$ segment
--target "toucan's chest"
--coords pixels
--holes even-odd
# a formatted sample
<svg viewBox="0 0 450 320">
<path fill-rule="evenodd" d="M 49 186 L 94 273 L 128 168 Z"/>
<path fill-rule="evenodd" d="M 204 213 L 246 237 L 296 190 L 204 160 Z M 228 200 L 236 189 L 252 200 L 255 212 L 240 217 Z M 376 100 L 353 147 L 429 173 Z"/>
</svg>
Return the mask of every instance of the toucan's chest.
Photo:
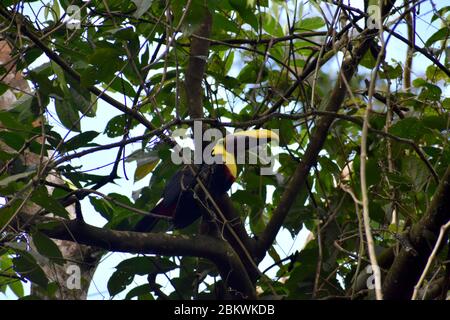
<svg viewBox="0 0 450 320">
<path fill-rule="evenodd" d="M 211 152 L 211 156 L 216 157 L 218 161 L 211 165 L 203 164 L 198 166 L 188 165 L 183 167 L 179 170 L 169 179 L 163 192 L 163 196 L 157 204 L 151 211 L 156 214 L 171 217 L 175 228 L 183 228 L 189 225 L 199 218 L 206 210 L 215 209 L 211 205 L 211 196 L 214 198 L 222 195 L 230 189 L 237 176 L 237 171 L 236 157 L 237 151 L 243 151 L 257 145 L 262 138 L 267 144 L 267 139 L 272 139 L 279 141 L 278 135 L 269 130 L 259 129 L 240 132 L 225 137 L 225 139 L 219 139 Z M 137 229 L 147 230 L 145 224 L 149 217 L 144 217 L 142 225 Z M 251 141 L 256 141 L 255 145 Z"/>
<path fill-rule="evenodd" d="M 216 195 L 224 193 L 228 191 L 233 183 L 235 182 L 235 178 L 232 174 L 227 166 L 223 164 L 216 164 L 210 167 L 211 173 L 208 177 L 208 181 L 209 181 L 208 185 L 212 192 L 216 194 Z"/>
</svg>

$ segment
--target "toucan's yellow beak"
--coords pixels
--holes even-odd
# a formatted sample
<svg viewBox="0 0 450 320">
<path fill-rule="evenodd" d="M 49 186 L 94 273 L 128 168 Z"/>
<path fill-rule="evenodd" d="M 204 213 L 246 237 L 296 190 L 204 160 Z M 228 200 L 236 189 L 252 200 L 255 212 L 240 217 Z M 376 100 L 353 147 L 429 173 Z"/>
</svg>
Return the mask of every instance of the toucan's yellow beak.
<svg viewBox="0 0 450 320">
<path fill-rule="evenodd" d="M 244 140 L 244 144 L 246 151 L 249 147 L 249 143 L 245 143 L 245 140 L 252 139 L 256 140 L 259 142 L 267 143 L 270 141 L 279 141 L 279 136 L 274 132 L 270 130 L 264 129 L 257 129 L 253 130 L 241 131 L 231 134 L 227 135 L 226 137 L 219 140 L 212 150 L 212 156 L 221 156 L 223 162 L 228 168 L 230 172 L 235 179 L 237 176 L 237 171 L 236 158 L 234 153 L 237 148 L 229 148 L 230 146 L 227 147 L 227 144 L 233 144 L 238 140 Z M 234 150 L 231 153 L 230 150 Z"/>
<path fill-rule="evenodd" d="M 222 160 L 223 164 L 227 166 L 229 170 L 231 175 L 235 178 L 237 177 L 237 168 L 235 156 L 231 153 L 227 151 L 223 143 L 223 141 L 220 141 L 213 147 L 212 151 L 212 155 L 215 156 L 220 156 Z"/>
<path fill-rule="evenodd" d="M 234 133 L 227 136 L 243 136 L 256 139 L 263 139 L 268 140 L 279 141 L 279 135 L 274 132 L 270 130 L 264 129 L 255 129 L 253 130 L 239 131 Z"/>
</svg>

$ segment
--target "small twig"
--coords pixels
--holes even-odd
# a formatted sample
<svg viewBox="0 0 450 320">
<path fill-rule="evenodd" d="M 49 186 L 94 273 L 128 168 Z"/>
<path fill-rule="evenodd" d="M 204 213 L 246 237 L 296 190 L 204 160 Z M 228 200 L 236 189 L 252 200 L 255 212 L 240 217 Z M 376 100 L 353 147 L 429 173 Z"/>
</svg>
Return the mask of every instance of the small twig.
<svg viewBox="0 0 450 320">
<path fill-rule="evenodd" d="M 435 258 L 440 246 L 447 231 L 450 227 L 450 221 L 448 221 L 445 225 L 441 226 L 439 236 L 432 252 L 428 259 L 427 263 L 418 282 L 417 283 L 414 288 L 414 291 L 411 299 L 416 300 L 418 292 L 429 270 L 434 259 Z"/>
<path fill-rule="evenodd" d="M 13 274 L 1 273 L 0 272 L 0 277 L 3 277 L 13 279 L 19 280 L 23 282 L 27 283 L 27 279 L 24 277 L 18 276 Z M 1 284 L 4 285 L 4 283 Z"/>
<path fill-rule="evenodd" d="M 92 189 L 88 189 L 82 188 L 73 190 L 66 186 L 48 181 L 45 181 L 45 184 L 52 187 L 62 189 L 66 191 L 71 192 L 63 199 L 68 199 L 72 195 L 76 195 L 77 193 L 88 194 L 95 194 L 101 197 L 117 206 L 131 211 L 132 212 L 142 215 L 155 217 L 161 219 L 170 220 L 170 217 L 164 215 L 160 215 L 149 212 L 132 207 L 125 204 L 111 197 L 96 190 Z"/>
<path fill-rule="evenodd" d="M 212 118 L 200 118 L 183 120 L 179 119 L 175 119 L 167 123 L 162 127 L 153 130 L 144 135 L 131 138 L 125 141 L 121 141 L 105 145 L 99 146 L 61 157 L 54 162 L 52 168 L 67 161 L 87 155 L 102 150 L 107 150 L 124 145 L 141 141 L 159 134 L 173 126 L 186 124 L 190 125 L 195 121 L 200 121 L 211 124 L 218 127 L 248 128 L 248 127 L 261 125 L 274 118 L 296 120 L 303 119 L 307 119 L 314 116 L 332 116 L 336 118 L 354 123 L 360 126 L 363 126 L 363 121 L 356 117 L 334 112 L 314 110 L 303 113 L 290 114 L 274 113 L 263 115 L 253 120 L 238 122 L 222 122 Z M 413 140 L 399 137 L 390 133 L 372 128 L 369 125 L 368 130 L 373 133 L 378 135 L 383 136 L 398 142 L 410 145 L 425 164 L 429 170 L 436 182 L 439 182 L 439 177 L 423 151 Z"/>
<path fill-rule="evenodd" d="M 375 67 L 372 71 L 371 77 L 371 81 L 368 94 L 368 103 L 364 115 L 364 119 L 361 137 L 360 168 L 361 191 L 363 208 L 363 221 L 367 242 L 368 252 L 375 280 L 375 292 L 377 300 L 382 300 L 383 296 L 381 284 L 381 275 L 375 251 L 375 245 L 370 226 L 369 203 L 368 187 L 366 177 L 367 145 L 367 140 L 370 114 L 372 107 L 373 95 L 375 91 L 375 86 L 378 70 L 384 57 L 384 54 L 386 46 L 383 36 L 383 28 L 382 25 L 379 31 L 379 35 L 382 45 Z M 380 0 L 380 9 L 382 6 L 382 1 Z"/>
</svg>

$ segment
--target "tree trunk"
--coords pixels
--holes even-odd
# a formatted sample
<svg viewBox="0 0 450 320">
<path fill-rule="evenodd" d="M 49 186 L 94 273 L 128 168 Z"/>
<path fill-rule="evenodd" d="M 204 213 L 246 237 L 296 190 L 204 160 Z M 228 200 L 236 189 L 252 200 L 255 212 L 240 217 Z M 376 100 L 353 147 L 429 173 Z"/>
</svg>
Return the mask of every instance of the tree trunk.
<svg viewBox="0 0 450 320">
<path fill-rule="evenodd" d="M 44 259 L 47 263 L 39 262 L 50 282 L 56 284 L 54 293 L 49 295 L 50 290 L 46 290 L 34 284 L 31 285 L 31 295 L 43 299 L 86 299 L 90 283 L 103 252 L 102 250 L 82 245 L 70 241 L 54 240 L 60 250 L 66 262 L 64 265 L 57 265 Z M 16 61 L 14 57 L 11 53 L 11 47 L 6 40 L 0 40 L 0 62 L 9 72 L 1 81 L 11 87 L 4 94 L 0 96 L 0 110 L 8 110 L 17 99 L 16 95 L 22 92 L 33 94 L 27 82 L 23 77 L 22 73 L 15 68 Z M 39 163 L 40 159 L 38 155 L 25 151 L 21 156 L 22 162 L 27 166 Z M 31 204 L 23 208 L 24 212 L 30 214 L 36 213 L 40 209 L 37 205 Z M 54 173 L 46 178 L 49 181 L 56 183 L 64 183 L 62 179 Z M 75 210 L 74 205 L 66 208 L 72 218 L 75 218 Z M 7 151 L 11 149 L 0 141 L 0 148 Z M 35 126 L 41 126 L 40 121 L 34 121 Z M 3 130 L 1 124 L 0 125 L 0 130 Z"/>
</svg>

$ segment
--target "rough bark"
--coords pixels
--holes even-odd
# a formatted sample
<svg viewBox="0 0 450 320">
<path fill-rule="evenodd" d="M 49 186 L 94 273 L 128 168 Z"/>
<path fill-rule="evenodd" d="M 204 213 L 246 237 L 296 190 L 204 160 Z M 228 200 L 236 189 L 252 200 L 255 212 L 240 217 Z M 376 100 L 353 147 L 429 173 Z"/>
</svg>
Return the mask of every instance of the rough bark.
<svg viewBox="0 0 450 320">
<path fill-rule="evenodd" d="M 210 37 L 212 25 L 212 17 L 208 9 L 205 7 L 205 19 L 193 34 L 199 37 L 192 36 L 191 41 L 190 54 L 188 66 L 185 75 L 185 85 L 188 107 L 189 116 L 193 119 L 195 119 L 203 117 L 203 97 L 204 97 L 202 85 L 202 81 L 205 72 L 209 51 L 210 41 L 205 39 Z"/>
<path fill-rule="evenodd" d="M 383 292 L 385 299 L 410 299 L 415 286 L 422 272 L 433 249 L 440 231 L 440 227 L 450 220 L 450 165 L 446 171 L 433 198 L 432 202 L 423 218 L 413 225 L 409 233 L 409 240 L 416 252 L 402 248 L 397 256 L 384 281 L 383 288 Z"/>
<path fill-rule="evenodd" d="M 210 260 L 215 263 L 221 274 L 222 279 L 234 290 L 245 298 L 256 298 L 255 290 L 238 256 L 232 248 L 224 241 L 212 237 L 200 235 L 189 237 L 183 235 L 177 236 L 159 233 L 142 233 L 126 231 L 118 231 L 105 229 L 92 226 L 77 220 L 64 221 L 47 218 L 39 218 L 40 223 L 52 222 L 58 224 L 53 224 L 51 229 L 41 229 L 42 232 L 53 238 L 96 247 L 109 251 L 147 254 L 168 255 L 170 256 L 175 255 L 202 257 Z"/>
<path fill-rule="evenodd" d="M 56 243 L 67 263 L 62 266 L 51 263 L 49 264 L 40 264 L 50 282 L 54 282 L 58 284 L 58 289 L 52 298 L 59 299 L 86 299 L 90 283 L 98 263 L 101 255 L 100 251 L 86 246 L 82 246 L 74 242 L 57 240 Z M 0 96 L 0 110 L 8 110 L 16 100 L 16 94 L 20 92 L 32 93 L 27 82 L 23 77 L 21 72 L 16 70 L 15 63 L 11 54 L 11 48 L 7 41 L 1 39 L 0 44 L 0 62 L 9 72 L 2 81 L 12 87 Z M 70 276 L 67 272 L 70 265 L 73 265 L 79 268 L 81 280 L 79 289 L 70 289 L 66 282 Z M 21 158 L 25 165 L 38 165 L 40 161 L 39 155 L 25 151 Z M 42 299 L 48 299 L 45 290 L 36 285 L 31 285 L 31 294 Z M 24 207 L 25 214 L 32 214 L 40 210 L 38 206 L 30 204 Z M 57 183 L 64 183 L 57 175 L 52 174 L 47 177 L 47 180 Z M 66 209 L 75 218 L 74 209 L 72 205 Z M 12 151 L 9 147 L 1 143 L 0 148 L 7 151 Z M 41 121 L 36 121 L 34 125 L 39 126 Z"/>
</svg>

